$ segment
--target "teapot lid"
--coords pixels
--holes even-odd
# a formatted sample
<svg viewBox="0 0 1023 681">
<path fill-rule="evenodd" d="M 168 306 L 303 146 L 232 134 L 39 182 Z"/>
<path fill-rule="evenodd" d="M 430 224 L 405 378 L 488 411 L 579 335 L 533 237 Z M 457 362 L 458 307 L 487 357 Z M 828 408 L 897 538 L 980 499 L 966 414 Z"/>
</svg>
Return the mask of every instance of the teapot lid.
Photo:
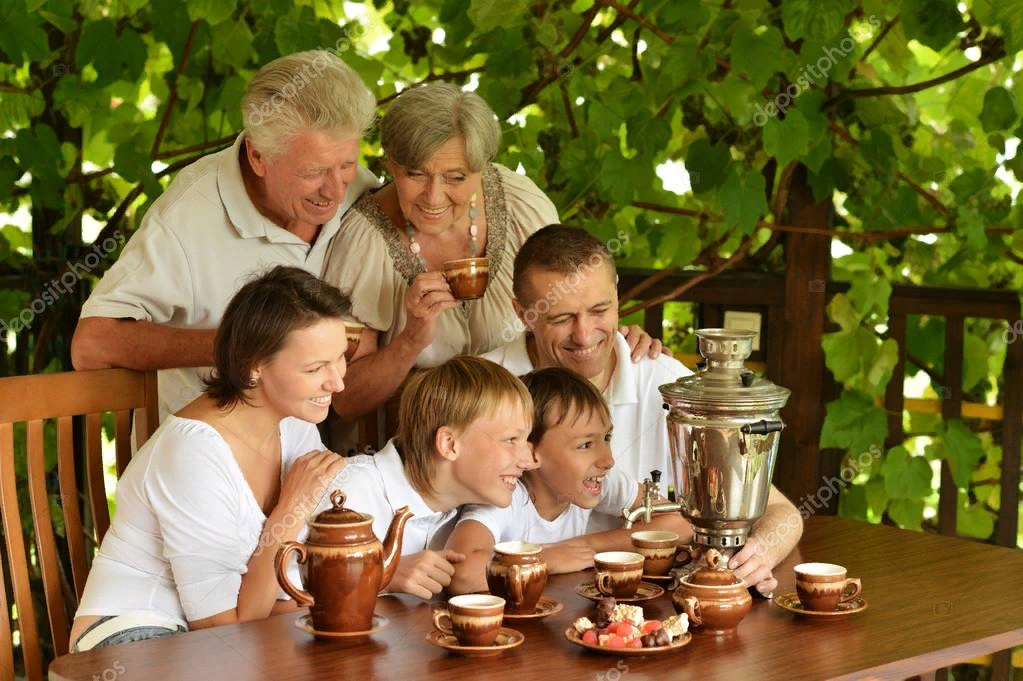
<svg viewBox="0 0 1023 681">
<path fill-rule="evenodd" d="M 707 566 L 696 570 L 685 578 L 686 582 L 693 585 L 719 587 L 745 584 L 727 566 L 727 558 L 717 549 L 710 548 L 705 552 Z"/>
<path fill-rule="evenodd" d="M 790 394 L 789 390 L 753 373 L 744 367 L 744 362 L 752 352 L 752 340 L 756 334 L 752 331 L 736 329 L 716 329 L 708 328 L 696 330 L 700 354 L 707 360 L 705 366 L 695 374 L 684 376 L 671 383 L 660 385 L 659 390 L 666 402 L 673 407 L 678 406 L 697 413 L 712 413 L 719 410 L 734 411 L 764 410 L 773 411 L 780 409 L 785 405 Z"/>
<path fill-rule="evenodd" d="M 371 516 L 343 507 L 346 500 L 346 495 L 342 490 L 338 489 L 331 492 L 330 498 L 333 507 L 318 514 L 313 521 L 313 523 L 323 525 L 346 525 L 364 522 L 371 520 Z"/>
</svg>

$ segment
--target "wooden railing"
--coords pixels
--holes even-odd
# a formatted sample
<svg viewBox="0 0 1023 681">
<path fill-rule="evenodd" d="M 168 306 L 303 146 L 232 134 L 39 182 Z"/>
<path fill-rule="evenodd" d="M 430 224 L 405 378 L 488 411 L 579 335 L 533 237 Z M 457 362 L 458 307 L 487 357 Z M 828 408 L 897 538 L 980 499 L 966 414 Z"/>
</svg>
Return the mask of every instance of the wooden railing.
<svg viewBox="0 0 1023 681">
<path fill-rule="evenodd" d="M 999 407 L 964 402 L 962 390 L 965 324 L 966 318 L 984 318 L 1007 321 L 1011 328 L 1023 319 L 1017 294 L 1005 291 L 894 286 L 889 303 L 889 336 L 899 344 L 899 357 L 883 402 L 890 419 L 886 449 L 904 441 L 903 411 L 940 412 L 944 420 L 977 417 L 1002 422 L 1000 500 L 993 541 L 1002 546 L 1015 547 L 1017 542 L 1021 471 L 1020 458 L 1023 423 L 1023 336 L 1007 345 Z M 759 349 L 751 355 L 749 365 L 780 385 L 813 391 L 791 400 L 782 414 L 785 421 L 803 424 L 802 434 L 820 433 L 824 411 L 820 406 L 836 397 L 841 388 L 827 371 L 819 382 L 797 374 L 799 366 L 785 359 L 786 344 L 807 341 L 790 336 L 800 332 L 798 321 L 786 314 L 786 294 L 794 290 L 797 295 L 818 294 L 816 300 L 826 303 L 834 294 L 848 290 L 848 284 L 819 280 L 804 281 L 793 287 L 793 277 L 740 273 L 725 273 L 699 283 L 686 291 L 683 298 L 668 300 L 698 304 L 696 327 L 722 327 L 726 311 L 755 312 L 761 315 Z M 906 328 L 908 315 L 925 315 L 944 318 L 946 323 L 943 376 L 927 366 L 928 373 L 941 384 L 941 400 L 906 399 L 903 386 L 906 373 Z M 843 451 L 818 449 L 816 442 L 795 441 L 783 433 L 775 474 L 776 485 L 792 499 L 800 499 L 818 485 L 820 477 L 828 480 L 839 473 Z M 620 269 L 619 278 L 620 303 L 624 308 L 629 301 L 649 301 L 662 297 L 697 275 L 684 273 L 659 277 L 654 284 L 642 285 L 655 271 Z M 958 490 L 946 460 L 941 465 L 938 532 L 955 536 Z M 643 310 L 645 330 L 657 339 L 663 337 L 664 303 L 657 303 Z M 993 681 L 1006 681 L 1012 677 L 1011 651 L 1002 651 L 990 657 Z M 937 670 L 932 677 L 937 681 L 948 679 L 947 670 Z M 831 512 L 836 508 L 837 498 L 831 502 Z"/>
</svg>

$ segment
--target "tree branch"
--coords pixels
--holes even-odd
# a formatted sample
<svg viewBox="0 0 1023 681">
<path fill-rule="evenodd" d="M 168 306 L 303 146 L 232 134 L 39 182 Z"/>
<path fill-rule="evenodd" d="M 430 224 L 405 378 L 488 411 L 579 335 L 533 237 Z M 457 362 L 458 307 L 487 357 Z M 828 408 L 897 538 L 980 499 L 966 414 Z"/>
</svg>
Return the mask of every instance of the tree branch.
<svg viewBox="0 0 1023 681">
<path fill-rule="evenodd" d="M 485 71 L 485 67 L 477 67 L 458 71 L 435 73 L 431 73 L 422 80 L 412 84 L 405 88 L 403 92 L 411 88 L 428 82 L 441 81 L 458 80 L 466 77 L 471 74 Z M 378 106 L 386 103 L 396 98 L 401 93 L 395 93 L 377 101 Z"/>
<path fill-rule="evenodd" d="M 869 55 L 878 47 L 881 42 L 900 20 L 900 16 L 897 15 L 887 23 L 882 30 L 865 51 L 859 61 L 860 63 L 864 63 Z"/>
<path fill-rule="evenodd" d="M 845 97 L 861 97 L 886 95 L 909 94 L 919 92 L 956 79 L 964 75 L 996 61 L 1006 56 L 1004 49 L 1000 49 L 983 56 L 975 62 L 971 63 L 944 75 L 933 79 L 909 85 L 859 89 L 851 89 L 845 90 L 826 102 L 822 108 L 826 107 L 838 99 Z"/>
<path fill-rule="evenodd" d="M 216 140 L 206 142 L 188 147 L 160 153 L 154 160 L 160 160 L 172 158 L 187 154 L 212 150 L 233 143 L 238 134 L 237 132 L 230 135 Z"/>
<path fill-rule="evenodd" d="M 616 30 L 627 21 L 627 16 L 623 14 L 619 13 L 609 26 L 602 30 L 597 37 L 597 44 L 602 43 L 609 39 L 614 32 Z M 628 6 L 630 10 L 635 8 L 639 3 L 640 0 L 631 0 Z"/>
<path fill-rule="evenodd" d="M 37 84 L 33 86 L 18 86 L 7 83 L 0 83 L 0 92 L 3 92 L 15 94 L 30 94 L 40 88 L 42 84 Z"/>
<path fill-rule="evenodd" d="M 542 75 L 536 80 L 523 88 L 520 100 L 516 107 L 516 111 L 536 101 L 540 93 L 549 85 L 561 77 L 560 68 L 553 68 L 547 75 Z M 579 46 L 592 24 L 600 8 L 599 2 L 585 12 L 580 26 L 569 42 L 558 54 L 559 60 L 563 60 L 570 56 Z"/>
<path fill-rule="evenodd" d="M 905 182 L 937 210 L 946 216 L 950 215 L 950 211 L 936 196 L 913 181 L 900 171 L 897 171 L 897 177 Z M 835 122 L 831 122 L 830 127 L 834 131 L 843 139 L 854 146 L 859 146 L 859 143 L 850 133 Z"/>
<path fill-rule="evenodd" d="M 572 138 L 579 138 L 579 132 L 573 111 L 572 106 L 566 84 L 563 81 L 559 83 L 559 88 L 561 92 L 564 107 L 571 131 Z"/>
<path fill-rule="evenodd" d="M 647 19 L 637 13 L 630 7 L 628 7 L 615 0 L 597 0 L 597 5 L 602 5 L 615 9 L 620 15 L 624 15 L 640 24 L 640 26 L 648 29 L 664 42 L 669 45 L 673 45 L 674 37 L 660 29 Z"/>
<path fill-rule="evenodd" d="M 713 277 L 730 268 L 745 257 L 751 244 L 751 238 L 746 236 L 736 251 L 727 259 L 720 263 L 713 270 L 701 273 L 670 292 L 661 296 L 643 302 L 620 311 L 620 316 L 624 317 L 660 304 L 677 299 L 687 291 L 703 281 Z"/>
<path fill-rule="evenodd" d="M 177 99 L 177 81 L 183 74 L 188 62 L 200 24 L 200 19 L 192 23 L 189 35 L 183 50 L 182 58 L 177 71 L 175 80 L 171 85 L 166 108 L 155 137 L 150 156 L 154 159 L 160 158 L 159 149 L 172 112 Z"/>
<path fill-rule="evenodd" d="M 631 49 L 632 73 L 631 80 L 637 82 L 642 82 L 643 76 L 639 55 L 639 44 L 642 27 L 637 27 L 634 32 Z"/>
</svg>

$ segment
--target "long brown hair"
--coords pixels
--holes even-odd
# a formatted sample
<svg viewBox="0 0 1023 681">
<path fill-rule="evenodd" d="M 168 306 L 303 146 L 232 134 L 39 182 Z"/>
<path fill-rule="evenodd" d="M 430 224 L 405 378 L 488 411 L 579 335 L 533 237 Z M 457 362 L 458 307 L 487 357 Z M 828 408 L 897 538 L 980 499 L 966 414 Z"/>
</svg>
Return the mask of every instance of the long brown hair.
<svg viewBox="0 0 1023 681">
<path fill-rule="evenodd" d="M 214 349 L 214 371 L 204 382 L 206 394 L 222 409 L 242 402 L 249 405 L 244 392 L 251 387 L 250 380 L 254 369 L 280 351 L 291 332 L 306 328 L 323 319 L 341 319 L 351 308 L 349 299 L 336 288 L 306 271 L 295 267 L 277 266 L 243 286 L 230 301 L 216 335 Z"/>
</svg>

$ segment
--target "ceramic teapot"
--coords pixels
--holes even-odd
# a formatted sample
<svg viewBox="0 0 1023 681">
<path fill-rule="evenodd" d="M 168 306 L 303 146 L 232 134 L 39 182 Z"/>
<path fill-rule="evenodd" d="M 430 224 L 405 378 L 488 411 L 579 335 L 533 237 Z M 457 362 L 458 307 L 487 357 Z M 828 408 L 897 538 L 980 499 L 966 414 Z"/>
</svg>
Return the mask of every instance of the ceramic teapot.
<svg viewBox="0 0 1023 681">
<path fill-rule="evenodd" d="M 694 626 L 702 626 L 705 632 L 715 634 L 732 634 L 739 623 L 751 609 L 752 599 L 744 582 L 727 567 L 727 558 L 716 549 L 707 549 L 706 554 L 707 567 L 699 569 L 682 578 L 672 597 L 673 604 L 677 612 L 685 612 Z"/>
<path fill-rule="evenodd" d="M 322 632 L 363 632 L 371 629 L 375 600 L 378 594 L 390 581 L 399 562 L 405 523 L 414 515 L 407 506 L 397 510 L 382 544 L 372 531 L 372 516 L 345 508 L 345 494 L 339 489 L 330 494 L 332 508 L 324 511 L 309 523 L 309 535 L 305 544 L 292 541 L 285 542 L 278 551 L 275 562 L 277 578 L 283 590 L 291 596 L 299 606 L 309 607 L 314 630 Z M 307 565 L 306 590 L 296 589 L 287 576 L 287 561 L 292 552 L 297 554 L 299 563 Z"/>
</svg>

